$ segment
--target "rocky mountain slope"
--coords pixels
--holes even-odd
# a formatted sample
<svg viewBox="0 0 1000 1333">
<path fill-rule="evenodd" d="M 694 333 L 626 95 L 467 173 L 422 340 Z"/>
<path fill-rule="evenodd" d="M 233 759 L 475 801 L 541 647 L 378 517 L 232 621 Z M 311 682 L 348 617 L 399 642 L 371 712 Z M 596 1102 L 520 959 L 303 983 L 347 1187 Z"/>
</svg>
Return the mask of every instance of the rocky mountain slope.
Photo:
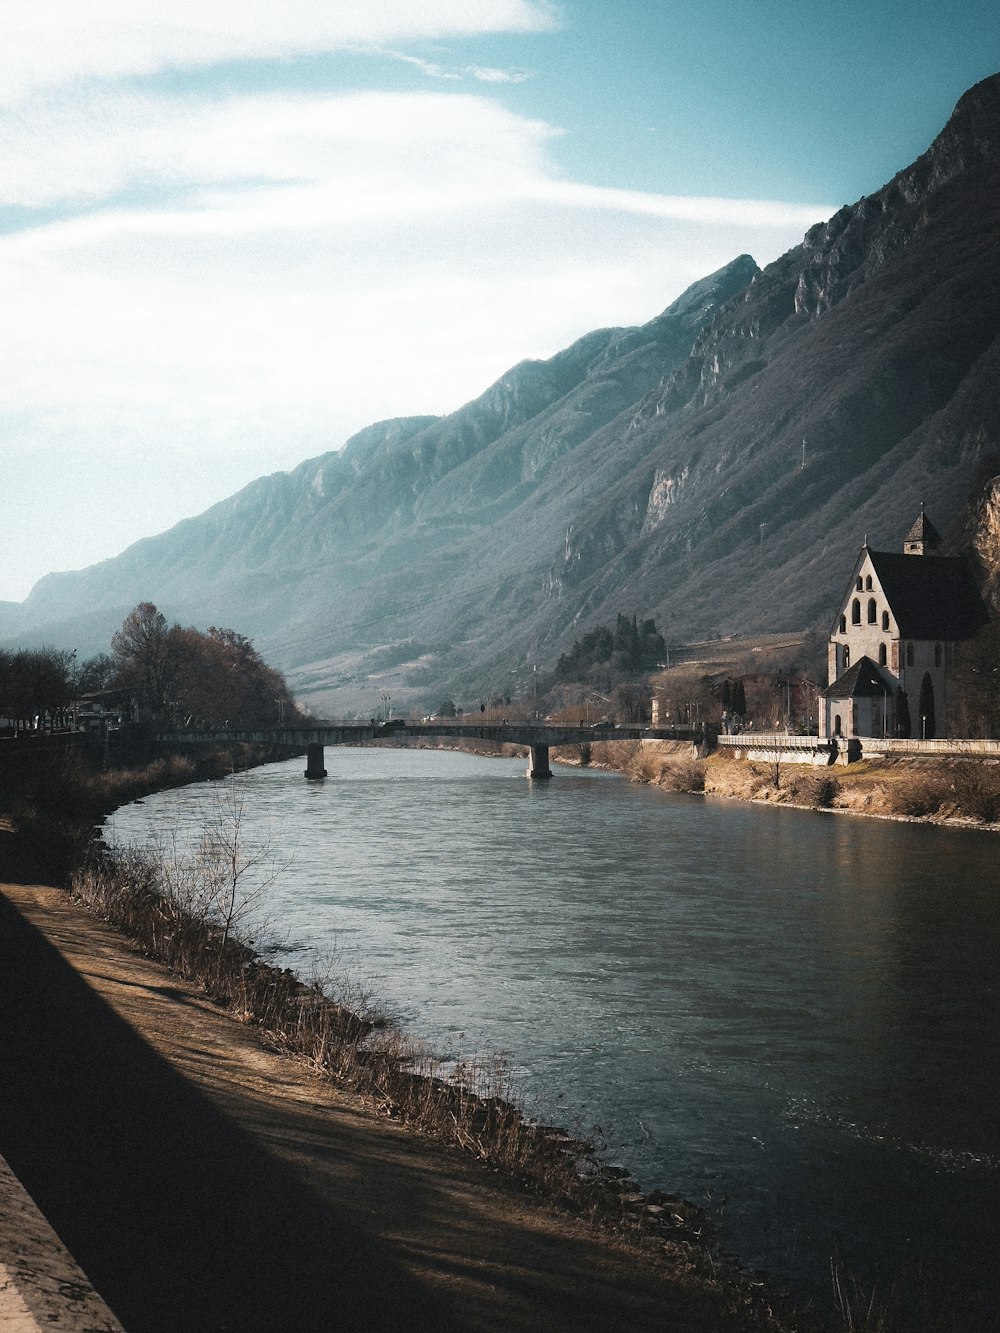
<svg viewBox="0 0 1000 1333">
<path fill-rule="evenodd" d="M 670 639 L 801 627 L 826 618 L 861 540 L 895 547 L 924 499 L 939 528 L 954 526 L 972 489 L 1000 468 L 1000 227 L 1000 75 L 967 92 L 930 150 L 880 190 L 811 229 L 802 243 L 762 273 L 746 255 L 695 286 L 648 326 L 593 332 L 547 362 L 522 362 L 468 406 L 446 417 L 405 419 L 370 427 L 338 452 L 258 482 L 211 510 L 90 570 L 43 579 L 21 607 L 0 609 L 0 632 L 95 645 L 137 600 L 152 599 L 170 616 L 199 624 L 226 622 L 249 634 L 319 709 L 359 707 L 390 678 L 398 699 L 516 689 L 536 665 L 548 666 L 588 625 L 613 622 L 618 611 L 654 617 Z"/>
</svg>

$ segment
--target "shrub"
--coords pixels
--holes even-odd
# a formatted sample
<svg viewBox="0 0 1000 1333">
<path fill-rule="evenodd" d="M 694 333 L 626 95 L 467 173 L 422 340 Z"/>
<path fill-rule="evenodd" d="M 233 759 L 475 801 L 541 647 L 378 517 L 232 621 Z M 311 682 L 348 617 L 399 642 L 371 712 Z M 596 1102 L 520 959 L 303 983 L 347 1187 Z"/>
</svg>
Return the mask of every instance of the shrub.
<svg viewBox="0 0 1000 1333">
<path fill-rule="evenodd" d="M 801 782 L 801 794 L 810 804 L 816 807 L 825 809 L 833 806 L 840 790 L 838 780 L 829 772 L 809 773 Z"/>
<path fill-rule="evenodd" d="M 889 805 L 892 812 L 899 815 L 918 818 L 937 813 L 952 794 L 946 780 L 936 775 L 917 772 L 899 780 L 891 786 L 889 793 Z"/>
<path fill-rule="evenodd" d="M 955 765 L 951 787 L 955 802 L 963 814 L 986 823 L 1000 822 L 1000 769 L 997 765 L 979 762 L 962 762 Z"/>
<path fill-rule="evenodd" d="M 703 792 L 705 787 L 705 762 L 692 758 L 679 757 L 669 761 L 662 766 L 659 783 L 669 790 L 684 792 Z"/>
</svg>

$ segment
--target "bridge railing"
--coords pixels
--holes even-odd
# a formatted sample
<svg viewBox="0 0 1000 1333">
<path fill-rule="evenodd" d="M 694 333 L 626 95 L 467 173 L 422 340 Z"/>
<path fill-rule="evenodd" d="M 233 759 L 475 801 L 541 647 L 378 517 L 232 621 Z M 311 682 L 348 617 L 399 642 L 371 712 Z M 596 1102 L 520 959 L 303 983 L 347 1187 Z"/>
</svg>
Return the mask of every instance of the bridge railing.
<svg viewBox="0 0 1000 1333">
<path fill-rule="evenodd" d="M 702 736 L 700 728 L 652 727 L 639 724 L 581 726 L 515 722 L 448 722 L 427 723 L 315 723 L 304 726 L 248 729 L 236 728 L 209 728 L 194 730 L 165 730 L 157 733 L 156 738 L 161 744 L 186 745 L 213 743 L 241 743 L 281 745 L 300 749 L 310 745 L 364 744 L 375 741 L 400 740 L 428 737 L 481 740 L 525 746 L 536 745 L 553 746 L 599 742 L 620 742 L 644 739 L 658 740 L 695 740 Z"/>
</svg>

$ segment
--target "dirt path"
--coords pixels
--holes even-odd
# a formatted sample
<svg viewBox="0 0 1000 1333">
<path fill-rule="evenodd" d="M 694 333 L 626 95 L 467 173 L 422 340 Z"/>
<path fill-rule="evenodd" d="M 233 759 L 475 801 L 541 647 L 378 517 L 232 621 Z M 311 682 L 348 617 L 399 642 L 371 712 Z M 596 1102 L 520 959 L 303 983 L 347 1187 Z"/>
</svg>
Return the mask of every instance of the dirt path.
<svg viewBox="0 0 1000 1333">
<path fill-rule="evenodd" d="M 129 1333 L 345 1330 L 610 1330 L 724 1330 L 743 1326 L 724 1317 L 715 1293 L 669 1278 L 590 1230 L 527 1202 L 459 1154 L 439 1150 L 314 1077 L 301 1063 L 264 1051 L 249 1031 L 163 968 L 137 955 L 122 938 L 74 905 L 62 891 L 33 882 L 33 867 L 0 832 L 0 893 L 0 1151 Z"/>
</svg>

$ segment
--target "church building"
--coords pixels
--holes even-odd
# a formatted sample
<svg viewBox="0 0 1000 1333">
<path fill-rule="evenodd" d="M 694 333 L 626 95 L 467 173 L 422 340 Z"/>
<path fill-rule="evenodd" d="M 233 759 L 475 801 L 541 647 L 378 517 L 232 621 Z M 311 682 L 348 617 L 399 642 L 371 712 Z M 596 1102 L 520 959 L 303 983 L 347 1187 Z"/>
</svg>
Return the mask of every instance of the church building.
<svg viewBox="0 0 1000 1333">
<path fill-rule="evenodd" d="M 910 737 L 928 739 L 947 734 L 948 682 L 956 643 L 971 638 L 989 617 L 963 558 L 941 555 L 941 538 L 923 509 L 905 539 L 902 553 L 878 551 L 862 546 L 830 636 L 828 648 L 828 685 L 820 697 L 819 724 L 821 737 Z"/>
</svg>

